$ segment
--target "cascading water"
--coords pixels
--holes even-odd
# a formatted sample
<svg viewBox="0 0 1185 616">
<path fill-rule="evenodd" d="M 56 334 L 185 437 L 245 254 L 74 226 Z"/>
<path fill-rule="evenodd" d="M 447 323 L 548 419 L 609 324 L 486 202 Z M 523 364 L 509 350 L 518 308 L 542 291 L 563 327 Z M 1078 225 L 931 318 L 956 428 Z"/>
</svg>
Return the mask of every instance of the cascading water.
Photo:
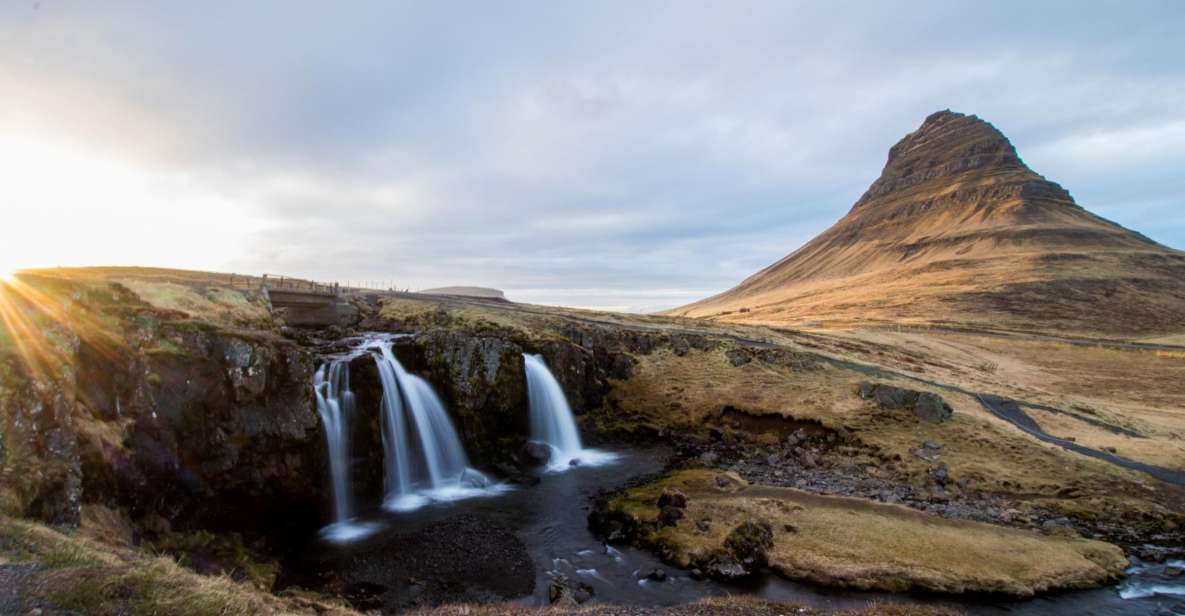
<svg viewBox="0 0 1185 616">
<path fill-rule="evenodd" d="M 356 538 L 369 533 L 373 527 L 353 521 L 353 512 L 348 439 L 349 422 L 354 413 L 354 397 L 349 385 L 349 357 L 335 360 L 321 366 L 314 375 L 314 389 L 317 410 L 325 431 L 334 509 L 334 522 L 323 530 L 323 535 L 330 539 L 342 541 Z"/>
<path fill-rule="evenodd" d="M 469 466 L 469 461 L 442 403 L 428 383 L 423 379 L 407 372 L 394 356 L 390 340 L 374 340 L 367 346 L 373 351 L 383 390 L 383 443 L 385 455 L 385 507 L 397 511 L 413 509 L 432 501 L 445 501 L 501 492 L 502 486 L 492 486 L 488 478 Z"/>
<path fill-rule="evenodd" d="M 531 439 L 551 446 L 552 454 L 547 465 L 548 471 L 561 471 L 576 465 L 595 465 L 610 462 L 617 458 L 614 454 L 592 449 L 584 449 L 572 412 L 562 388 L 549 369 L 541 356 L 523 353 L 527 381 L 530 411 Z"/>
<path fill-rule="evenodd" d="M 351 422 L 356 414 L 355 397 L 350 388 L 350 362 L 368 354 L 374 358 L 382 385 L 381 417 L 385 488 L 384 507 L 397 511 L 407 511 L 431 502 L 455 500 L 504 492 L 509 487 L 492 483 L 485 475 L 470 467 L 463 447 L 443 405 L 427 381 L 406 371 L 393 354 L 391 336 L 366 338 L 348 354 L 336 357 L 317 369 L 313 382 L 317 408 L 326 437 L 334 516 L 333 522 L 322 530 L 322 537 L 337 542 L 350 541 L 372 533 L 379 525 L 356 520 L 351 484 L 349 435 Z"/>
</svg>

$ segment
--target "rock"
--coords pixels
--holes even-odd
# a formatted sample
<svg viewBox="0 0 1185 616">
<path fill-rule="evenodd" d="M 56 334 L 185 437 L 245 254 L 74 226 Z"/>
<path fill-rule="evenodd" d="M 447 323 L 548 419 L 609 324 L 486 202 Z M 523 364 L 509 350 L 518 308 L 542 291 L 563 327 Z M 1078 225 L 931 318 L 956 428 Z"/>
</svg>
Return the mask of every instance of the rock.
<svg viewBox="0 0 1185 616">
<path fill-rule="evenodd" d="M 857 387 L 857 395 L 863 399 L 872 399 L 875 394 L 875 385 L 869 382 L 860 382 Z"/>
<path fill-rule="evenodd" d="M 562 574 L 555 574 L 548 588 L 549 603 L 556 606 L 572 608 L 590 599 L 595 594 L 593 588 L 577 580 L 573 580 Z"/>
<path fill-rule="evenodd" d="M 912 393 L 917 393 L 894 386 L 879 384 L 873 388 L 873 396 L 879 405 L 883 408 L 892 409 L 903 408 L 917 398 L 909 395 Z"/>
<path fill-rule="evenodd" d="M 767 551 L 773 547 L 773 532 L 770 524 L 763 520 L 747 520 L 733 529 L 725 539 L 724 545 L 731 555 L 749 571 L 753 571 L 766 566 L 768 562 Z"/>
<path fill-rule="evenodd" d="M 657 568 L 652 571 L 646 575 L 646 579 L 657 582 L 663 582 L 667 580 L 667 573 L 662 568 Z"/>
<path fill-rule="evenodd" d="M 704 568 L 705 573 L 712 578 L 723 581 L 730 581 L 745 577 L 749 575 L 749 571 L 733 558 L 729 556 L 719 555 L 710 560 Z"/>
<path fill-rule="evenodd" d="M 805 468 L 812 469 L 817 467 L 818 463 L 814 455 L 810 452 L 802 451 L 800 457 L 800 462 Z"/>
<path fill-rule="evenodd" d="M 673 507 L 671 508 L 684 509 L 687 505 L 687 498 L 685 494 L 678 490 L 670 488 L 665 488 L 657 500 L 658 507 L 662 508 Z"/>
<path fill-rule="evenodd" d="M 922 447 L 928 450 L 937 451 L 943 449 L 943 444 L 934 441 L 928 440 L 923 442 Z"/>
<path fill-rule="evenodd" d="M 522 459 L 530 466 L 541 466 L 546 464 L 550 459 L 552 455 L 552 448 L 545 443 L 537 441 L 528 441 L 523 446 L 521 450 Z"/>
<path fill-rule="evenodd" d="M 704 580 L 705 576 L 704 572 L 698 568 L 693 568 L 689 573 L 690 578 L 697 581 Z"/>
<path fill-rule="evenodd" d="M 616 354 L 613 359 L 609 371 L 609 376 L 615 379 L 622 380 L 627 380 L 632 376 L 634 367 L 637 361 L 632 357 L 625 354 Z"/>
<path fill-rule="evenodd" d="M 1047 534 L 1070 537 L 1075 537 L 1077 534 L 1068 518 L 1062 517 L 1046 520 L 1041 525 L 1041 529 Z"/>
<path fill-rule="evenodd" d="M 1185 574 L 1185 568 L 1173 566 L 1167 566 L 1164 571 L 1164 575 L 1168 577 L 1179 577 Z"/>
<path fill-rule="evenodd" d="M 929 392 L 920 392 L 914 404 L 913 410 L 915 415 L 925 421 L 933 423 L 938 423 L 946 420 L 950 418 L 953 412 L 952 408 L 946 403 L 940 395 Z"/>
<path fill-rule="evenodd" d="M 719 460 L 719 454 L 713 451 L 708 451 L 701 454 L 699 458 L 700 463 L 706 466 L 714 466 Z"/>
<path fill-rule="evenodd" d="M 711 526 L 711 519 L 705 519 L 696 520 L 696 528 L 701 532 L 706 532 L 710 530 Z"/>
<path fill-rule="evenodd" d="M 886 409 L 902 409 L 909 408 L 913 410 L 914 414 L 925 421 L 936 423 L 943 421 L 949 418 L 953 412 L 952 408 L 937 394 L 906 389 L 886 384 L 874 384 L 866 382 L 859 384 L 857 394 L 864 399 L 875 399 L 880 407 Z"/>
<path fill-rule="evenodd" d="M 737 472 L 735 469 L 716 475 L 715 482 L 717 488 L 726 491 L 737 491 L 745 488 L 748 484 Z"/>
<path fill-rule="evenodd" d="M 660 527 L 676 525 L 684 516 L 684 509 L 673 506 L 663 506 L 660 510 L 658 518 L 658 524 Z"/>
<path fill-rule="evenodd" d="M 944 463 L 940 463 L 939 465 L 931 470 L 930 474 L 932 478 L 937 483 L 944 486 L 950 481 L 948 466 Z"/>
<path fill-rule="evenodd" d="M 730 362 L 734 367 L 746 364 L 752 361 L 752 355 L 747 349 L 733 349 L 726 352 L 726 356 Z"/>
</svg>

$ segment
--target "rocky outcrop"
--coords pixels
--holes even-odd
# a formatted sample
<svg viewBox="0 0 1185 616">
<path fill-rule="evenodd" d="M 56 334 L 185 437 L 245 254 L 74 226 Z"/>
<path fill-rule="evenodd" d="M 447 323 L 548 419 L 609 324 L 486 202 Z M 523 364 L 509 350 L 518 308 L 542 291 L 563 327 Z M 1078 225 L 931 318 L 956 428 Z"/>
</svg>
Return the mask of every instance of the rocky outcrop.
<svg viewBox="0 0 1185 616">
<path fill-rule="evenodd" d="M 244 529 L 244 519 L 280 520 L 274 524 L 245 527 L 247 531 L 303 532 L 319 523 L 322 507 L 323 446 L 309 388 L 313 367 L 312 354 L 268 332 L 227 329 L 147 306 L 118 285 L 57 279 L 29 280 L 42 305 L 29 307 L 30 319 L 38 318 L 43 338 L 57 343 L 5 356 L 0 365 L 0 448 L 4 453 L 3 478 L 5 509 L 55 523 L 77 524 L 81 505 L 92 502 L 126 510 L 134 519 L 162 519 L 175 528 L 198 527 Z"/>
<path fill-rule="evenodd" d="M 939 423 L 950 418 L 953 413 L 952 408 L 936 393 L 911 390 L 884 384 L 876 384 L 865 382 L 858 385 L 858 394 L 861 398 L 875 400 L 882 409 L 911 409 L 913 414 L 924 421 L 935 423 Z"/>
<path fill-rule="evenodd" d="M 513 341 L 496 335 L 474 335 L 452 329 L 436 329 L 416 335 L 412 343 L 422 355 L 424 369 L 421 373 L 431 381 L 453 410 L 459 433 L 476 461 L 491 462 L 499 452 L 516 451 L 529 431 L 526 383 L 522 356 L 523 348 Z"/>
</svg>

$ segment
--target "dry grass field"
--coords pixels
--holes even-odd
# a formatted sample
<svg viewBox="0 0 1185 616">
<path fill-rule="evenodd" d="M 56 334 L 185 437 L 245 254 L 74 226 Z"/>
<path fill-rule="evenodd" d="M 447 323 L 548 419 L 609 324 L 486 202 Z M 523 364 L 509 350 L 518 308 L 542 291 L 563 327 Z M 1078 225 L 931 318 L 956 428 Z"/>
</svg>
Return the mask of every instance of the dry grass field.
<svg viewBox="0 0 1185 616">
<path fill-rule="evenodd" d="M 675 550 L 674 562 L 689 567 L 726 552 L 729 533 L 744 521 L 759 519 L 769 524 L 774 540 L 768 555 L 770 566 L 787 577 L 831 585 L 899 591 L 918 589 L 945 592 L 995 592 L 1025 596 L 1053 587 L 1091 586 L 1120 575 L 1128 563 L 1120 550 L 1108 544 L 1076 538 L 1047 536 L 975 522 L 942 519 L 897 505 L 882 504 L 860 499 L 814 495 L 793 489 L 749 486 L 738 477 L 705 470 L 680 471 L 651 484 L 628 491 L 609 506 L 645 524 L 653 524 L 660 516 L 656 503 L 664 490 L 677 490 L 688 498 L 685 516 L 674 524 L 662 526 L 643 540 Z"/>
</svg>

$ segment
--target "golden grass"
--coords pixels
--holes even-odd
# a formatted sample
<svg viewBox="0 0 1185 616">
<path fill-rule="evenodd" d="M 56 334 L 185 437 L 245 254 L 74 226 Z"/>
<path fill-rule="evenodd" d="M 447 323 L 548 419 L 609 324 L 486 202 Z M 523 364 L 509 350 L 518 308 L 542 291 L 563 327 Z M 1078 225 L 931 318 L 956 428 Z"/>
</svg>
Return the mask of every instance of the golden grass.
<svg viewBox="0 0 1185 616">
<path fill-rule="evenodd" d="M 691 350 L 679 357 L 668 346 L 633 356 L 637 363 L 629 380 L 612 381 L 606 406 L 583 418 L 587 425 L 607 432 L 645 429 L 703 437 L 714 418 L 727 406 L 755 414 L 814 421 L 843 433 L 848 440 L 868 446 L 847 462 L 872 465 L 901 479 L 923 485 L 931 464 L 910 453 L 927 439 L 945 444 L 941 457 L 955 479 L 967 479 L 970 489 L 1048 498 L 1071 486 L 1081 495 L 1099 496 L 1099 513 L 1121 511 L 1161 519 L 1168 514 L 1157 483 L 1148 476 L 1042 443 L 989 414 L 975 398 L 885 374 L 877 377 L 820 361 L 818 369 L 803 369 L 754 361 L 734 367 L 725 353 L 739 346 L 725 336 L 768 340 L 795 349 L 863 363 L 986 392 L 1066 406 L 1080 400 L 1069 395 L 1082 374 L 1116 375 L 1093 406 L 1115 411 L 1104 418 L 1149 429 L 1152 438 L 1125 444 L 1080 421 L 1067 424 L 1079 437 L 1092 444 L 1118 447 L 1133 457 L 1172 465 L 1183 454 L 1172 424 L 1181 413 L 1165 407 L 1162 419 L 1131 405 L 1113 406 L 1126 379 L 1134 379 L 1127 390 L 1163 387 L 1170 394 L 1185 386 L 1180 379 L 1169 383 L 1175 365 L 1150 353 L 1076 346 L 1052 341 L 1033 341 L 947 333 L 894 333 L 881 330 L 802 334 L 798 332 L 666 317 L 626 315 L 509 304 L 493 305 L 442 298 L 402 297 L 386 301 L 384 316 L 412 323 L 433 324 L 474 331 L 487 327 L 511 328 L 535 339 L 558 336 L 565 326 L 600 324 L 645 331 L 693 330 L 715 338 L 720 346 L 712 351 Z M 928 425 L 905 412 L 886 412 L 854 395 L 856 383 L 869 380 L 936 392 L 955 408 L 951 421 Z M 771 437 L 760 433 L 742 433 L 737 436 L 760 442 Z M 997 364 L 994 372 L 979 369 L 986 360 Z M 1050 429 L 1062 436 L 1060 424 Z"/>
<path fill-rule="evenodd" d="M 85 532 L 69 535 L 35 523 L 0 516 L 0 557 L 9 562 L 34 562 L 46 567 L 23 592 L 48 601 L 59 607 L 76 610 L 91 616 L 156 616 L 165 614 L 180 616 L 243 616 L 285 614 L 325 614 L 347 616 L 357 614 L 341 604 L 316 597 L 279 597 L 223 576 L 203 576 L 182 567 L 169 557 L 149 554 L 117 545 L 105 544 L 86 536 Z M 99 526 L 110 526 L 110 512 L 101 512 Z"/>
<path fill-rule="evenodd" d="M 158 282 L 135 279 L 121 279 L 117 281 L 131 290 L 144 301 L 156 308 L 181 312 L 193 318 L 216 323 L 227 323 L 246 326 L 264 326 L 270 322 L 270 314 L 262 299 L 250 299 L 243 291 L 220 287 L 205 288 L 168 282 Z"/>
<path fill-rule="evenodd" d="M 1105 583 L 1121 575 L 1127 563 L 1121 550 L 1106 543 L 1076 538 L 1052 537 L 982 523 L 939 518 L 896 505 L 887 505 L 856 498 L 820 496 L 792 489 L 757 486 L 719 488 L 716 483 L 717 471 L 691 470 L 674 473 L 650 485 L 632 489 L 610 506 L 642 521 L 653 521 L 658 515 L 656 499 L 664 488 L 676 488 L 688 495 L 687 515 L 675 525 L 659 529 L 648 540 L 674 549 L 676 563 L 685 566 L 708 559 L 712 554 L 724 552 L 725 537 L 742 521 L 757 519 L 767 521 L 774 530 L 774 547 L 769 555 L 771 567 L 788 577 L 832 585 L 900 591 L 916 588 L 942 592 L 993 592 L 1024 596 L 1052 589 L 1088 587 Z M 742 479 L 730 474 L 730 486 L 744 486 Z M 710 519 L 708 531 L 698 530 L 696 522 Z"/>
<path fill-rule="evenodd" d="M 1149 338 L 1140 341 L 1154 344 L 1175 345 L 1185 346 L 1185 334 L 1177 334 L 1173 335 Z"/>
</svg>

